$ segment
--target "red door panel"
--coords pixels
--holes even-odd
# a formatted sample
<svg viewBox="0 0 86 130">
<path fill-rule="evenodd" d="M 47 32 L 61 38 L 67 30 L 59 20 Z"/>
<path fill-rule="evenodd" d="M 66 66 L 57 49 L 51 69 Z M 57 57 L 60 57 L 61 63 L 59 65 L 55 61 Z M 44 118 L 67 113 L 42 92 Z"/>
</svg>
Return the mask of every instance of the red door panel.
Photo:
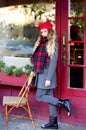
<svg viewBox="0 0 86 130">
<path fill-rule="evenodd" d="M 71 118 L 67 117 L 67 115 L 64 110 L 61 110 L 61 116 L 60 120 L 69 123 L 84 125 L 85 125 L 86 115 L 86 111 L 85 113 L 86 107 L 86 81 L 85 83 L 86 75 L 86 36 L 86 12 L 85 6 L 86 4 L 86 0 L 58 0 L 56 4 L 56 29 L 58 38 L 59 50 L 58 69 L 58 75 L 57 73 L 58 81 L 58 93 L 59 97 L 63 99 L 65 98 L 69 98 L 71 99 L 72 113 Z"/>
</svg>

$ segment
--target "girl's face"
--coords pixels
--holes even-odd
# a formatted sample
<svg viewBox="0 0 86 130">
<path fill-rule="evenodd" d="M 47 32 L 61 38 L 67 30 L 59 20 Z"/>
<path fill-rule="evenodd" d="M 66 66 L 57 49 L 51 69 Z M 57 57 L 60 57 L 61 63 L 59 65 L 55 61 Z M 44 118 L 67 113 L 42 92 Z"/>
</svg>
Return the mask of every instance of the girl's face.
<svg viewBox="0 0 86 130">
<path fill-rule="evenodd" d="M 49 36 L 48 35 L 48 29 L 41 29 L 40 31 L 42 36 L 45 37 Z"/>
</svg>

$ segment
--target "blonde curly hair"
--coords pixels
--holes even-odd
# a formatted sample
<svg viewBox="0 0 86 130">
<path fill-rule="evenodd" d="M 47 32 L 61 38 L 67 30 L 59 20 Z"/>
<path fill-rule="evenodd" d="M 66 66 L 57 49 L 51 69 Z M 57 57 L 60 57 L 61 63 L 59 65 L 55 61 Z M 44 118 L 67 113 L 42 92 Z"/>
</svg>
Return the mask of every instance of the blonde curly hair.
<svg viewBox="0 0 86 130">
<path fill-rule="evenodd" d="M 54 31 L 55 30 L 48 29 L 48 37 L 47 35 L 48 40 L 47 47 L 46 45 L 47 51 L 49 56 L 52 56 L 55 52 L 55 47 L 56 39 L 56 35 Z M 40 43 L 41 36 L 39 36 L 36 42 L 34 48 L 34 52 L 35 50 Z"/>
</svg>

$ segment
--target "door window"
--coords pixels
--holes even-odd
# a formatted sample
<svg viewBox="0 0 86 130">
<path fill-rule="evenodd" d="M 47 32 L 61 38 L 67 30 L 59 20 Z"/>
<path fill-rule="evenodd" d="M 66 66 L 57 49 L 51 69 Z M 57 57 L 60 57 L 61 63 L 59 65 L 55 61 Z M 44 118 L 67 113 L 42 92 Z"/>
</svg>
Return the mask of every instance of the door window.
<svg viewBox="0 0 86 130">
<path fill-rule="evenodd" d="M 68 25 L 68 35 L 69 33 L 68 40 L 68 59 L 69 59 L 68 63 L 69 69 L 68 68 L 69 72 L 69 81 L 68 79 L 69 83 L 68 86 L 70 86 L 72 88 L 85 88 L 85 84 L 83 80 L 85 67 L 84 54 L 85 54 L 84 49 L 85 49 L 84 42 L 85 44 L 84 37 L 84 24 L 85 26 L 84 17 L 84 10 L 85 12 L 84 4 L 84 0 L 70 0 L 69 3 L 69 8 Z"/>
</svg>

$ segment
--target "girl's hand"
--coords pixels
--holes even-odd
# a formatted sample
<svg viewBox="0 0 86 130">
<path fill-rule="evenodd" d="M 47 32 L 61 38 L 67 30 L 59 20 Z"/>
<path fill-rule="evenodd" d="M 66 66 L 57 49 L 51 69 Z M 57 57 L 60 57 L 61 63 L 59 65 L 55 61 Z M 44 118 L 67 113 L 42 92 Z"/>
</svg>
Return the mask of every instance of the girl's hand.
<svg viewBox="0 0 86 130">
<path fill-rule="evenodd" d="M 31 70 L 30 76 L 35 76 L 35 73 L 32 71 Z"/>
<path fill-rule="evenodd" d="M 50 86 L 50 81 L 48 80 L 45 81 L 45 85 L 46 87 Z"/>
</svg>

